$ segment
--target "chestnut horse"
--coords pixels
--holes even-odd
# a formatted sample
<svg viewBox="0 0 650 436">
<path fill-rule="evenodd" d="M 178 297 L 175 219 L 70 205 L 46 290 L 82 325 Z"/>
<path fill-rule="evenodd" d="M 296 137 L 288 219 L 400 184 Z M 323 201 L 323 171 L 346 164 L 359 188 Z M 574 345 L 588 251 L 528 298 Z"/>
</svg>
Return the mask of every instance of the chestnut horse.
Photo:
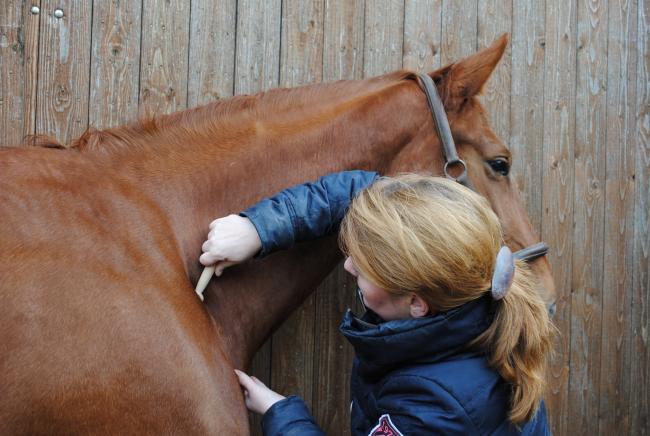
<svg viewBox="0 0 650 436">
<path fill-rule="evenodd" d="M 387 175 L 405 171 L 442 172 L 442 153 L 426 100 L 412 73 L 401 71 L 370 79 L 275 90 L 253 96 L 242 96 L 116 128 L 86 133 L 63 151 L 54 141 L 43 146 L 0 150 L 0 432 L 6 434 L 63 433 L 117 433 L 248 434 L 247 412 L 232 368 L 246 368 L 262 342 L 336 265 L 340 258 L 334 236 L 299 245 L 288 251 L 232 269 L 209 285 L 203 305 L 192 290 L 201 271 L 198 259 L 210 220 L 239 210 L 287 186 L 345 169 L 371 169 Z M 508 172 L 511 152 L 489 127 L 486 115 L 476 96 L 502 56 L 507 42 L 505 35 L 488 48 L 431 74 L 445 105 L 460 155 L 466 160 L 472 185 L 487 198 L 500 218 L 513 250 L 538 242 Z M 531 265 L 544 286 L 543 297 L 550 304 L 556 296 L 547 261 L 542 257 Z"/>
</svg>

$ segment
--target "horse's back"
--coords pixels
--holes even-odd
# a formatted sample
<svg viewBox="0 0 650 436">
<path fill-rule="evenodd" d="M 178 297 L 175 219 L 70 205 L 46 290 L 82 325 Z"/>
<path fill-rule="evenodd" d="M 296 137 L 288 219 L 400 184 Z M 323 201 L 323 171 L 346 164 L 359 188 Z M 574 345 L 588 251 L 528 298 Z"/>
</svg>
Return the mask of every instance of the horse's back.
<svg viewBox="0 0 650 436">
<path fill-rule="evenodd" d="M 138 189 L 137 185 L 92 162 L 80 153 L 56 150 L 33 149 L 0 152 L 0 299 L 0 387 L 0 433 L 166 433 L 245 432 L 246 417 L 232 369 L 223 348 L 223 339 L 194 295 L 164 212 Z"/>
</svg>

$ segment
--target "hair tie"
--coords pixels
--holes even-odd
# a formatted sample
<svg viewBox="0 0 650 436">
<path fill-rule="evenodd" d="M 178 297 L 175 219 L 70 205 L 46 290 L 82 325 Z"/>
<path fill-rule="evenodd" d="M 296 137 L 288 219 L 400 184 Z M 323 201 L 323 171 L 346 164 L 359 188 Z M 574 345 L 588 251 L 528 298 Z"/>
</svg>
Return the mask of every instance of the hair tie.
<svg viewBox="0 0 650 436">
<path fill-rule="evenodd" d="M 492 283 L 491 292 L 493 300 L 499 300 L 505 297 L 513 281 L 515 270 L 513 253 L 511 251 L 507 246 L 502 246 L 497 255 L 496 259 L 494 272 L 492 278 Z"/>
</svg>

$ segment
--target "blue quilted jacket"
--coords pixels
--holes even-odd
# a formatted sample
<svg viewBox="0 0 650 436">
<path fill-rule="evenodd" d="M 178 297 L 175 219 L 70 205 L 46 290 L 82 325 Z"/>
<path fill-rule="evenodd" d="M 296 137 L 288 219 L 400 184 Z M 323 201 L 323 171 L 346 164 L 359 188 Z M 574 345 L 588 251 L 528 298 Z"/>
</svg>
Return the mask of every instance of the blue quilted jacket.
<svg viewBox="0 0 650 436">
<path fill-rule="evenodd" d="M 545 408 L 543 402 L 533 419 L 518 429 L 507 420 L 511 388 L 488 363 L 485 353 L 480 350 L 468 350 L 463 347 L 490 325 L 493 315 L 492 299 L 486 296 L 451 310 L 426 317 L 385 322 L 369 310 L 360 319 L 348 310 L 339 328 L 356 351 L 351 382 L 352 403 L 351 414 L 352 435 L 420 435 L 443 434 L 466 435 L 550 435 Z M 295 186 L 257 204 L 241 213 L 253 222 L 263 241 L 260 257 L 298 242 L 319 237 L 336 231 L 350 202 L 355 195 L 378 177 L 375 172 L 351 171 L 327 175 L 312 183 Z M 271 407 L 263 417 L 264 435 L 323 435 L 304 403 L 299 397 L 291 396 Z"/>
</svg>

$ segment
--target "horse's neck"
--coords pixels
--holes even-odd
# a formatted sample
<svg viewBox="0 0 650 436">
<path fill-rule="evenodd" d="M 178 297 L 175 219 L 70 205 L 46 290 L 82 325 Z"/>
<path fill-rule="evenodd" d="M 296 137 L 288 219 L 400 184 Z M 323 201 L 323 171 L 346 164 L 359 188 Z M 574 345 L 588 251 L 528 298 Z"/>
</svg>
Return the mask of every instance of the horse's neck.
<svg viewBox="0 0 650 436">
<path fill-rule="evenodd" d="M 309 180 L 330 172 L 351 169 L 369 169 L 385 172 L 395 158 L 411 140 L 426 119 L 423 97 L 405 90 L 414 83 L 395 82 L 376 91 L 347 96 L 310 106 L 306 95 L 291 107 L 270 110 L 254 109 L 260 117 L 236 117 L 216 123 L 194 126 L 195 133 L 188 133 L 188 126 L 161 128 L 159 137 L 151 136 L 146 140 L 155 145 L 157 151 L 149 154 L 145 160 L 138 159 L 134 153 L 116 165 L 139 174 L 140 184 L 168 213 L 175 237 L 179 244 L 188 274 L 194 284 L 200 272 L 200 266 L 197 261 L 209 222 L 214 218 L 239 211 L 260 199 L 291 185 Z M 281 255 L 275 268 L 262 261 L 256 271 L 249 269 L 244 281 L 242 276 L 236 282 L 220 279 L 207 291 L 211 312 L 226 335 L 234 341 L 233 350 L 246 350 L 237 360 L 244 364 L 274 326 L 278 325 L 281 321 L 335 265 L 338 255 L 335 249 L 311 253 Z"/>
</svg>

